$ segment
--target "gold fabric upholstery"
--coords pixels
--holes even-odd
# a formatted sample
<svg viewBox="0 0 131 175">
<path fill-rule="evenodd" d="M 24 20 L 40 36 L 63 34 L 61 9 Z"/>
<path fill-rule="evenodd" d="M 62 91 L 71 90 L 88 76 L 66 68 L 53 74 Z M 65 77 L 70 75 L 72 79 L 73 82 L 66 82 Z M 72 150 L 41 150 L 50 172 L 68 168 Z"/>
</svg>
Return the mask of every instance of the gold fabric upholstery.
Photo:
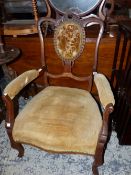
<svg viewBox="0 0 131 175">
<path fill-rule="evenodd" d="M 97 104 L 89 92 L 82 90 L 74 88 L 62 87 L 55 86 L 51 86 L 46 88 L 35 96 L 32 99 L 24 108 L 19 114 L 16 119 L 13 129 L 13 136 L 14 140 L 19 142 L 28 143 L 44 149 L 49 150 L 67 152 L 78 152 L 82 153 L 95 154 L 96 147 L 99 133 L 102 125 L 102 118 L 98 108 Z"/>
<path fill-rule="evenodd" d="M 39 71 L 34 69 L 35 70 L 30 70 L 25 72 L 16 78 L 10 83 L 8 84 L 4 90 L 4 94 L 6 95 L 7 93 L 8 95 L 12 100 L 20 91 L 21 90 L 28 84 L 33 80 L 38 77 L 39 73 Z"/>
<path fill-rule="evenodd" d="M 74 21 L 71 18 L 69 21 L 69 19 L 66 21 L 62 21 L 56 29 L 55 32 L 54 42 L 56 51 L 57 53 L 60 57 L 61 58 L 65 60 L 73 60 L 77 58 L 83 49 L 85 42 L 85 32 L 84 30 L 78 22 Z"/>
<path fill-rule="evenodd" d="M 108 81 L 104 75 L 99 73 L 94 73 L 94 81 L 98 90 L 99 97 L 102 104 L 104 108 L 105 108 L 107 104 L 112 103 L 114 106 L 115 102 L 114 95 L 113 95 L 110 85 Z"/>
</svg>

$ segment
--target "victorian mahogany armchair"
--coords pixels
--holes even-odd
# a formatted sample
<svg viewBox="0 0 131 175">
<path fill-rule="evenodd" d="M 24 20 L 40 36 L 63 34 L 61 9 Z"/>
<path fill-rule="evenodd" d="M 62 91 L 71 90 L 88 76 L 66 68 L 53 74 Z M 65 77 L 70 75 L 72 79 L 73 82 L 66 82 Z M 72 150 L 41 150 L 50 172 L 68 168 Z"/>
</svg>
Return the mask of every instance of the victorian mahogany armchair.
<svg viewBox="0 0 131 175">
<path fill-rule="evenodd" d="M 3 99 L 6 105 L 7 111 L 6 122 L 5 124 L 12 148 L 17 149 L 19 153 L 18 156 L 23 156 L 24 152 L 22 144 L 29 144 L 45 150 L 61 153 L 74 153 L 90 155 L 94 157 L 94 161 L 92 167 L 93 174 L 98 175 L 98 166 L 102 165 L 104 161 L 103 162 L 104 151 L 108 136 L 109 115 L 113 110 L 113 106 L 115 102 L 114 97 L 109 82 L 103 74 L 97 73 L 98 51 L 100 41 L 103 31 L 103 23 L 101 19 L 95 15 L 90 15 L 82 18 L 77 14 L 71 11 L 69 11 L 58 19 L 46 18 L 41 18 L 38 23 L 38 28 L 41 46 L 41 50 L 42 68 L 30 70 L 25 72 L 8 84 L 3 93 Z M 15 115 L 13 101 L 15 98 L 24 87 L 40 76 L 43 76 L 45 84 L 45 88 L 32 98 L 19 113 L 16 117 Z M 82 53 L 90 53 L 90 50 L 85 46 L 87 41 L 88 33 L 87 28 L 96 25 L 98 30 L 98 37 L 94 40 L 96 44 L 94 54 L 92 68 L 90 64 L 90 75 L 83 74 L 79 75 L 76 70 L 76 66 L 79 62 L 79 66 L 81 66 L 80 62 L 83 58 Z M 45 54 L 47 41 L 49 39 L 54 46 L 54 49 L 52 62 L 49 61 L 50 54 L 49 52 Z M 97 88 L 99 97 L 100 99 L 99 104 L 91 94 L 93 80 Z M 86 82 L 87 87 L 86 90 L 77 87 L 81 82 Z M 59 71 L 56 64 L 56 57 L 61 63 L 61 67 L 64 66 Z M 75 82 L 76 87 L 73 87 L 68 81 L 71 80 Z M 52 80 L 61 80 L 57 81 L 58 85 L 54 85 Z M 64 80 L 67 82 L 68 88 L 64 83 L 60 83 Z M 49 32 L 52 38 L 46 38 Z M 57 71 L 60 73 L 54 73 L 53 70 Z M 55 69 L 51 69 L 54 65 Z M 46 29 L 48 25 L 49 29 Z M 89 60 L 87 57 L 87 63 Z"/>
</svg>

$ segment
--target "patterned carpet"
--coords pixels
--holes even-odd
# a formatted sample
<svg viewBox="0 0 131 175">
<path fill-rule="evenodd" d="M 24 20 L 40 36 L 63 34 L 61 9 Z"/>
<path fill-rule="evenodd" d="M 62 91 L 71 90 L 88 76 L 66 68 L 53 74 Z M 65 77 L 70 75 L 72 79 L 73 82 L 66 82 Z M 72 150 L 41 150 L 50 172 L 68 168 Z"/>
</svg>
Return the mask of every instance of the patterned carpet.
<svg viewBox="0 0 131 175">
<path fill-rule="evenodd" d="M 91 168 L 91 163 L 93 162 L 93 158 L 83 155 L 73 155 L 61 154 L 63 155 L 57 154 L 50 154 L 39 149 L 26 145 L 24 145 L 25 149 L 25 156 L 22 158 L 18 158 L 17 155 L 17 151 L 13 149 L 11 149 L 7 135 L 4 126 L 4 120 L 0 125 L 0 175 L 92 175 Z M 107 149 L 105 155 L 105 162 L 103 166 L 99 168 L 100 175 L 131 175 L 131 146 L 120 146 L 118 143 L 117 137 L 115 132 L 113 132 L 111 136 L 110 142 L 108 144 Z"/>
</svg>

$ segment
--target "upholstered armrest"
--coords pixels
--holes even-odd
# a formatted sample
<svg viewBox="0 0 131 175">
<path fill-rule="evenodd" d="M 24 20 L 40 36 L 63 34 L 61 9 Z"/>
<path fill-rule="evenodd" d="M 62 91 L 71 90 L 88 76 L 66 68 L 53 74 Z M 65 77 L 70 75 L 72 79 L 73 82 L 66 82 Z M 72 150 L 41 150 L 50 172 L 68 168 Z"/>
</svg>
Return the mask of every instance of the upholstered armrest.
<svg viewBox="0 0 131 175">
<path fill-rule="evenodd" d="M 32 81 L 38 77 L 39 75 L 39 71 L 40 73 L 41 69 L 37 70 L 33 69 L 34 70 L 30 70 L 23 73 L 16 78 L 8 84 L 4 90 L 4 95 L 8 95 L 12 100 L 26 85 L 27 85 Z"/>
<path fill-rule="evenodd" d="M 109 83 L 107 79 L 103 74 L 95 73 L 94 74 L 94 81 L 98 91 L 99 96 L 101 103 L 104 108 L 109 104 L 112 103 L 114 105 L 115 103 L 114 96 Z"/>
</svg>

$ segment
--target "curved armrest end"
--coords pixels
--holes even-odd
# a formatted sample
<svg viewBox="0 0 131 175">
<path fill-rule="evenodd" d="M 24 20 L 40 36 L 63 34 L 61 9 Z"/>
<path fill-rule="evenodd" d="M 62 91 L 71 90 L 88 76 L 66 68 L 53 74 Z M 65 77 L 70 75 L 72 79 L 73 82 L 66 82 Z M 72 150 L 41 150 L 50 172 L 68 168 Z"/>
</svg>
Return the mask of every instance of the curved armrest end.
<svg viewBox="0 0 131 175">
<path fill-rule="evenodd" d="M 7 95 L 12 99 L 27 85 L 32 81 L 38 77 L 39 75 L 39 70 L 32 69 L 34 70 L 30 70 L 23 73 L 9 83 L 5 88 L 3 94 L 6 95 Z"/>
</svg>

